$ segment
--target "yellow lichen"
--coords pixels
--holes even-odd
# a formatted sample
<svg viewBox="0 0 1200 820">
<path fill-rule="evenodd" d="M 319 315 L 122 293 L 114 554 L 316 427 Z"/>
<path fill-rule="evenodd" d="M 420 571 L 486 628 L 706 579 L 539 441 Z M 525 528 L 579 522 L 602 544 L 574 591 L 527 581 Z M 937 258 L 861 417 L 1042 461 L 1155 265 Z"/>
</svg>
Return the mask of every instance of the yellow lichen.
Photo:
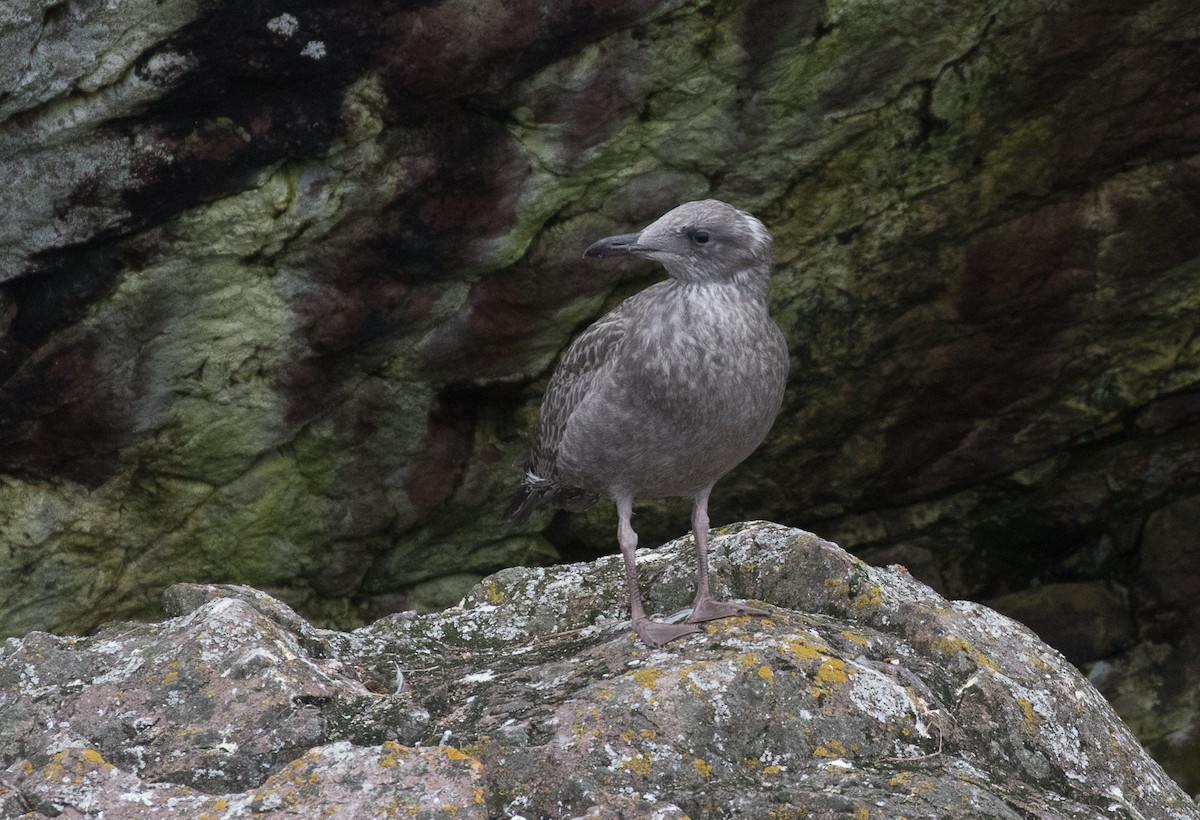
<svg viewBox="0 0 1200 820">
<path fill-rule="evenodd" d="M 649 775 L 651 771 L 651 761 L 647 756 L 640 754 L 635 754 L 628 759 L 621 761 L 621 765 L 628 770 L 636 774 L 644 776 Z"/>
<path fill-rule="evenodd" d="M 1023 655 L 1023 660 L 1028 664 L 1036 667 L 1044 671 L 1054 671 L 1054 666 L 1039 655 Z"/>
<path fill-rule="evenodd" d="M 850 674 L 855 674 L 853 667 L 848 667 L 845 661 L 837 658 L 827 657 L 822 661 L 816 675 L 816 682 L 823 684 L 836 684 L 847 683 Z"/>
<path fill-rule="evenodd" d="M 228 801 L 222 798 L 218 798 L 212 805 L 212 809 L 215 811 L 225 811 L 228 807 Z"/>
<path fill-rule="evenodd" d="M 105 764 L 105 761 L 101 753 L 94 749 L 87 748 L 82 752 L 83 756 L 85 760 L 91 763 Z"/>
<path fill-rule="evenodd" d="M 819 657 L 823 657 L 825 653 L 813 645 L 799 638 L 791 638 L 786 641 L 787 648 L 793 655 L 802 660 L 811 660 Z"/>
<path fill-rule="evenodd" d="M 662 674 L 660 670 L 652 668 L 646 668 L 637 670 L 631 673 L 631 677 L 640 685 L 644 688 L 653 689 Z"/>
<path fill-rule="evenodd" d="M 992 671 L 999 671 L 999 665 L 991 658 L 977 651 L 973 657 L 975 661 L 982 666 Z"/>
<path fill-rule="evenodd" d="M 706 779 L 710 777 L 713 771 L 712 766 L 702 759 L 696 757 L 693 761 L 693 767 L 698 775 Z"/>
<path fill-rule="evenodd" d="M 851 606 L 857 608 L 876 608 L 882 605 L 883 601 L 881 588 L 878 586 L 873 586 L 866 592 L 860 594 L 851 601 Z"/>
<path fill-rule="evenodd" d="M 758 676 L 773 686 L 774 684 L 774 679 L 773 672 L 770 667 L 763 665 L 758 668 Z"/>
<path fill-rule="evenodd" d="M 835 739 L 831 739 L 826 741 L 814 749 L 813 756 L 833 759 L 843 757 L 848 753 L 843 743 Z"/>
<path fill-rule="evenodd" d="M 952 637 L 934 639 L 930 644 L 931 649 L 949 657 L 959 653 L 968 653 L 972 647 L 969 643 L 959 638 Z"/>
<path fill-rule="evenodd" d="M 869 638 L 851 630 L 843 630 L 841 633 L 843 637 L 848 639 L 863 646 L 868 646 L 870 642 Z"/>
<path fill-rule="evenodd" d="M 460 748 L 471 757 L 479 760 L 486 752 L 487 745 L 491 740 L 490 735 L 482 735 L 473 742 Z M 576 740 L 580 736 L 576 733 Z"/>
<path fill-rule="evenodd" d="M 1025 720 L 1029 727 L 1037 727 L 1042 721 L 1040 716 L 1036 714 L 1032 702 L 1027 699 L 1022 697 L 1018 697 L 1017 702 L 1020 706 L 1024 714 Z"/>
<path fill-rule="evenodd" d="M 444 749 L 447 758 L 453 761 L 465 761 L 477 772 L 482 771 L 482 763 L 470 755 L 454 747 L 446 746 Z"/>
<path fill-rule="evenodd" d="M 952 637 L 934 639 L 930 644 L 930 648 L 946 656 L 951 657 L 960 653 L 967 655 L 979 665 L 993 671 L 998 671 L 999 667 L 995 661 L 981 652 L 976 646 L 960 638 Z"/>
<path fill-rule="evenodd" d="M 484 582 L 484 595 L 486 603 L 493 605 L 498 605 L 504 602 L 504 594 L 498 583 L 493 582 Z"/>
<path fill-rule="evenodd" d="M 400 765 L 408 755 L 406 753 L 406 748 L 402 746 L 394 740 L 389 740 L 382 743 L 382 748 L 385 750 L 379 760 L 379 765 L 386 768 L 394 767 Z"/>
</svg>

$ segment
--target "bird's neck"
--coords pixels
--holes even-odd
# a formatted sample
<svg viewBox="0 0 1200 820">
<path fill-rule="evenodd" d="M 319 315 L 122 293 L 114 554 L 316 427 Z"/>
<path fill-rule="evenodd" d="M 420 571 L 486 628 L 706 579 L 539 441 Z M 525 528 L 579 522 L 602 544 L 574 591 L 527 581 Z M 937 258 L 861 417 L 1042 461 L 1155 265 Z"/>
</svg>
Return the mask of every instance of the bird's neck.
<svg viewBox="0 0 1200 820">
<path fill-rule="evenodd" d="M 767 299 L 771 274 L 771 266 L 761 267 L 756 266 L 747 268 L 739 271 L 729 278 L 729 284 L 742 289 L 758 298 L 765 304 Z"/>
<path fill-rule="evenodd" d="M 695 287 L 720 290 L 731 289 L 736 291 L 740 300 L 750 302 L 765 309 L 767 304 L 770 279 L 770 268 L 754 267 L 748 267 L 728 276 L 717 279 L 712 279 L 691 284 Z"/>
<path fill-rule="evenodd" d="M 668 270 L 671 277 L 670 281 L 677 287 L 686 289 L 725 288 L 733 288 L 756 301 L 766 305 L 772 266 L 768 264 L 747 266 L 731 274 L 721 274 L 710 271 L 699 275 L 694 271 L 688 270 L 682 271 Z"/>
</svg>

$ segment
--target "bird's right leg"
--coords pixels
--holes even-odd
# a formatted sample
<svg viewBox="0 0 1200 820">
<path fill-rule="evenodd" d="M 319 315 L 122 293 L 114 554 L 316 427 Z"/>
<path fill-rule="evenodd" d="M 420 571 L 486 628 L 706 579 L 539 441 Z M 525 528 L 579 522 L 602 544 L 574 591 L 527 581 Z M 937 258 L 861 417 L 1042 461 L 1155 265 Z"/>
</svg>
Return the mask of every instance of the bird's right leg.
<svg viewBox="0 0 1200 820">
<path fill-rule="evenodd" d="M 638 538 L 631 525 L 632 507 L 632 498 L 616 500 L 616 504 L 619 518 L 618 537 L 623 558 L 630 606 L 632 625 L 638 636 L 649 647 L 656 648 L 685 635 L 702 632 L 703 628 L 697 624 L 691 623 L 672 624 L 653 621 L 645 614 L 637 579 L 635 554 Z"/>
<path fill-rule="evenodd" d="M 766 610 L 752 606 L 740 601 L 720 601 L 713 597 L 709 586 L 708 545 L 709 517 L 706 510 L 711 486 L 695 496 L 692 520 L 693 535 L 696 548 L 697 570 L 697 591 L 692 610 L 687 620 L 694 623 L 710 621 L 737 615 L 758 616 L 767 616 L 771 614 Z"/>
</svg>

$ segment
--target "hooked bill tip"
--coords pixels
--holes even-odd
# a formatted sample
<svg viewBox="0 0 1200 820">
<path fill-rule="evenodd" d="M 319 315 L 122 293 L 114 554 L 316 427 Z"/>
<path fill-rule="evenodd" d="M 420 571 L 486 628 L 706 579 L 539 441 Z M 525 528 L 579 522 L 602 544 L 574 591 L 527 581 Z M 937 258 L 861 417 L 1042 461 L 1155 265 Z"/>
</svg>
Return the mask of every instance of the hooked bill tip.
<svg viewBox="0 0 1200 820">
<path fill-rule="evenodd" d="M 636 255 L 646 249 L 638 243 L 639 234 L 625 234 L 601 239 L 595 242 L 584 251 L 584 257 L 604 258 L 622 255 Z"/>
</svg>

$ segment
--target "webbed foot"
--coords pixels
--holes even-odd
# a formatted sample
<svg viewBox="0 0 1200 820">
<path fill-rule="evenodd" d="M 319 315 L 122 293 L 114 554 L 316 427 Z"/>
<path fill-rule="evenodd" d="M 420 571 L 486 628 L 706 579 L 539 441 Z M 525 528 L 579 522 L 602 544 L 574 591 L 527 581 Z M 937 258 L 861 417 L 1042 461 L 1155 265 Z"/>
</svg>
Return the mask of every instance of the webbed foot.
<svg viewBox="0 0 1200 820">
<path fill-rule="evenodd" d="M 664 623 L 645 618 L 640 620 L 633 620 L 633 626 L 640 640 L 651 648 L 657 648 L 686 635 L 704 632 L 703 627 L 695 623 Z"/>
<path fill-rule="evenodd" d="M 770 614 L 767 610 L 755 607 L 741 601 L 720 601 L 707 596 L 696 600 L 691 613 L 684 622 L 695 624 L 733 616 L 755 616 L 764 617 Z"/>
</svg>

